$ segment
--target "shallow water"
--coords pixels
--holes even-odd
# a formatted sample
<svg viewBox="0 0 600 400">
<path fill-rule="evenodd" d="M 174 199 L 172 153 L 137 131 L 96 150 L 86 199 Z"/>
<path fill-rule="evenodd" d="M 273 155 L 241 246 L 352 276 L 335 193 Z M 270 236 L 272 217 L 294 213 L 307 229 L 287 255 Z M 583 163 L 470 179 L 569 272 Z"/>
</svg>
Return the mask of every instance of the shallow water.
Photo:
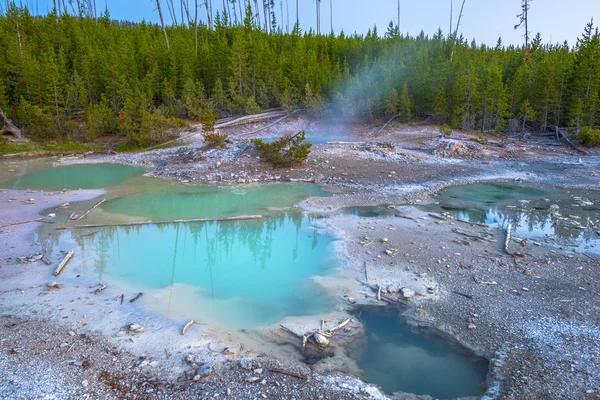
<svg viewBox="0 0 600 400">
<path fill-rule="evenodd" d="M 366 328 L 367 341 L 363 352 L 354 355 L 363 371 L 367 381 L 379 385 L 386 393 L 403 392 L 430 396 L 442 399 L 482 395 L 486 389 L 485 385 L 488 368 L 487 360 L 475 357 L 452 347 L 443 339 L 415 333 L 399 316 L 399 310 L 394 308 L 384 310 L 368 308 L 360 311 L 359 316 Z"/>
<path fill-rule="evenodd" d="M 385 217 L 394 216 L 396 212 L 395 208 L 390 208 L 386 206 L 383 205 L 379 206 L 361 206 L 345 207 L 340 211 L 344 214 L 356 216 L 364 218 L 378 218 Z"/>
<path fill-rule="evenodd" d="M 447 212 L 454 217 L 468 221 L 487 224 L 494 227 L 507 228 L 510 223 L 513 227 L 513 232 L 516 237 L 547 241 L 551 244 L 568 245 L 572 248 L 582 251 L 600 253 L 600 192 L 593 190 L 566 189 L 549 186 L 539 186 L 508 184 L 479 184 L 453 187 L 442 190 L 435 199 L 438 205 L 424 207 L 429 210 Z M 551 210 L 553 204 L 559 207 Z"/>
<path fill-rule="evenodd" d="M 161 226 L 124 227 L 103 229 L 90 236 L 84 236 L 94 231 L 78 232 L 76 240 L 82 248 L 86 273 L 98 281 L 122 283 L 141 292 L 153 291 L 151 303 L 160 311 L 174 317 L 214 323 L 230 328 L 255 328 L 276 322 L 287 316 L 310 315 L 325 311 L 330 302 L 327 295 L 311 282 L 310 277 L 328 274 L 334 264 L 329 262 L 327 249 L 333 238 L 314 230 L 306 216 L 297 212 L 289 214 L 285 213 L 262 220 L 213 223 L 173 224 Z"/>
<path fill-rule="evenodd" d="M 17 165 L 11 169 L 17 169 L 16 173 L 21 175 L 12 178 L 2 184 L 3 188 L 20 189 L 36 189 L 51 190 L 74 189 L 96 189 L 112 187 L 123 184 L 135 177 L 143 174 L 149 170 L 145 168 L 116 164 L 92 164 L 56 167 L 52 167 L 47 163 L 30 163 L 29 168 L 21 168 Z"/>
</svg>

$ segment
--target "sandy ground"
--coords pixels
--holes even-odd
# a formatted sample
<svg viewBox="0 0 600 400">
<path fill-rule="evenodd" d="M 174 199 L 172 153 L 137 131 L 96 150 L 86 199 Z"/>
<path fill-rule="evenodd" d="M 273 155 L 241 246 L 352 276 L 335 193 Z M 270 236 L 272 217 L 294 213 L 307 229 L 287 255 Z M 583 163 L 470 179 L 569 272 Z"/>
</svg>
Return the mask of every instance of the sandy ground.
<svg viewBox="0 0 600 400">
<path fill-rule="evenodd" d="M 155 176 L 193 183 L 217 182 L 312 181 L 341 189 L 336 196 L 309 200 L 300 204 L 309 211 L 329 212 L 348 205 L 390 204 L 410 219 L 394 217 L 374 219 L 335 215 L 319 221 L 342 238 L 339 257 L 345 260 L 340 280 L 321 282 L 340 298 L 339 312 L 330 318 L 343 320 L 350 296 L 359 304 L 378 304 L 375 292 L 363 284 L 411 288 L 416 294 L 403 313 L 416 324 L 449 336 L 477 354 L 492 359 L 488 398 L 526 399 L 599 399 L 600 317 L 597 296 L 600 286 L 596 271 L 600 262 L 588 257 L 543 246 L 511 247 L 526 257 L 515 258 L 503 252 L 504 231 L 433 219 L 417 209 L 403 204 L 419 202 L 442 187 L 482 181 L 526 181 L 600 189 L 599 154 L 581 155 L 569 147 L 551 145 L 551 141 L 480 140 L 478 133 L 454 133 L 452 139 L 440 139 L 434 126 L 393 125 L 377 136 L 375 126 L 353 125 L 344 132 L 348 140 L 361 143 L 316 144 L 306 164 L 286 171 L 273 170 L 258 159 L 246 141 L 260 124 L 231 130 L 232 143 L 224 150 L 205 149 L 199 135 L 186 146 L 139 154 L 109 157 L 71 158 L 64 162 L 119 162 L 155 165 Z M 297 339 L 274 328 L 250 335 L 224 331 L 208 326 L 193 326 L 184 337 L 180 330 L 187 321 L 172 321 L 148 310 L 144 303 L 164 294 L 148 292 L 139 302 L 122 304 L 114 298 L 127 292 L 126 300 L 136 295 L 128 288 L 111 285 L 99 295 L 92 294 L 99 283 L 89 281 L 76 257 L 59 279 L 51 275 L 62 253 L 46 254 L 52 265 L 40 262 L 23 266 L 15 259 L 45 250 L 40 236 L 53 229 L 51 224 L 39 222 L 0 228 L 0 307 L 0 395 L 4 398 L 190 398 L 385 398 L 377 389 L 345 375 L 357 373 L 344 351 L 353 339 L 340 339 L 333 346 L 333 356 L 310 366 L 301 362 Z M 98 191 L 48 193 L 5 190 L 0 192 L 0 225 L 56 213 L 58 219 L 71 212 L 56 207 L 66 202 L 83 211 L 95 203 Z M 317 132 L 334 128 L 298 118 L 260 134 L 266 137 L 307 127 Z M 458 226 L 476 235 L 485 235 L 491 241 L 466 241 L 453 231 Z M 197 367 L 216 364 L 211 375 L 193 382 Z M 284 322 L 302 332 L 320 322 L 303 320 Z M 308 381 L 270 371 L 270 366 L 310 376 Z M 361 336 L 361 324 L 353 320 L 349 332 Z M 141 334 L 126 328 L 138 323 L 145 331 Z M 364 237 L 368 236 L 374 244 L 364 247 Z M 198 359 L 191 363 L 184 361 L 189 354 Z M 48 287 L 54 280 L 62 287 Z M 265 341 L 279 343 L 275 346 L 265 345 Z"/>
</svg>

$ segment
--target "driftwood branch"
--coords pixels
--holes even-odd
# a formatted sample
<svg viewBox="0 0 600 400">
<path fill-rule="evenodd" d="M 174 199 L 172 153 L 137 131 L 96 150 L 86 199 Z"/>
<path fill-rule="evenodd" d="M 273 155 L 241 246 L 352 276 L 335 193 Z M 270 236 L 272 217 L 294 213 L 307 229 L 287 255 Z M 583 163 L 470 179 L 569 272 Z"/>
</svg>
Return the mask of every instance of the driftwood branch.
<svg viewBox="0 0 600 400">
<path fill-rule="evenodd" d="M 262 219 L 262 215 L 252 215 L 248 216 L 244 216 L 220 218 L 206 219 L 171 220 L 169 221 L 141 221 L 118 224 L 98 224 L 80 225 L 69 227 L 61 227 L 55 229 L 59 230 L 82 229 L 90 228 L 117 227 L 151 225 L 162 225 L 180 223 L 216 222 L 236 221 L 245 220 L 251 220 Z"/>
<path fill-rule="evenodd" d="M 185 325 L 182 331 L 182 335 L 186 335 L 185 334 L 190 327 L 194 325 L 195 321 L 193 320 L 191 320 Z"/>
<path fill-rule="evenodd" d="M 68 252 L 64 258 L 60 263 L 54 273 L 55 276 L 58 276 L 62 271 L 67 264 L 74 255 L 74 251 L 72 250 Z"/>
<path fill-rule="evenodd" d="M 37 219 L 31 220 L 18 222 L 1 225 L 0 224 L 0 229 L 7 227 L 24 224 L 36 222 L 44 222 L 46 218 L 47 217 L 42 217 Z"/>
<path fill-rule="evenodd" d="M 277 368 L 270 367 L 269 370 L 271 372 L 277 373 L 290 376 L 295 377 L 299 379 L 306 380 L 308 379 L 308 376 L 306 375 L 293 372 Z"/>
<path fill-rule="evenodd" d="M 78 221 L 84 218 L 85 217 L 92 211 L 98 207 L 106 201 L 106 199 L 103 199 L 95 205 L 90 209 L 82 215 L 76 219 Z"/>
<path fill-rule="evenodd" d="M 131 302 L 129 303 L 133 303 L 143 296 L 143 293 L 141 292 L 129 301 Z"/>
<path fill-rule="evenodd" d="M 100 283 L 101 286 L 94 291 L 96 292 L 94 292 L 96 295 L 100 293 L 106 289 L 107 287 L 107 285 L 103 283 Z"/>
</svg>

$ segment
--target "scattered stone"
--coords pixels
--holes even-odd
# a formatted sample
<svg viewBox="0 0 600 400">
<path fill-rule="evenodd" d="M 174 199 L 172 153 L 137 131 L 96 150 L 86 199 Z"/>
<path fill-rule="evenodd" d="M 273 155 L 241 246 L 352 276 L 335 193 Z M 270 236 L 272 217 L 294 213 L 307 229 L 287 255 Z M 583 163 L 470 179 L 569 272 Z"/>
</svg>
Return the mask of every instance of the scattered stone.
<svg viewBox="0 0 600 400">
<path fill-rule="evenodd" d="M 253 371 L 255 375 L 259 375 L 263 373 L 263 368 L 258 368 Z"/>
<path fill-rule="evenodd" d="M 322 346 L 326 346 L 329 344 L 329 340 L 323 335 L 319 333 L 315 333 L 313 336 L 318 345 Z"/>
<path fill-rule="evenodd" d="M 200 379 L 211 375 L 214 371 L 215 364 L 211 362 L 207 362 L 196 370 L 193 380 L 196 381 L 200 380 Z"/>
<path fill-rule="evenodd" d="M 473 330 L 476 329 L 476 325 L 472 323 L 470 323 L 469 325 L 468 323 L 468 328 L 469 330 Z"/>
<path fill-rule="evenodd" d="M 24 257 L 19 257 L 18 259 L 20 264 L 29 264 L 34 263 L 42 259 L 44 255 L 40 254 L 35 254 L 37 255 L 33 255 Z"/>
<path fill-rule="evenodd" d="M 47 284 L 47 288 L 51 290 L 58 290 L 62 288 L 63 286 L 63 284 L 60 284 L 56 282 L 52 282 Z"/>
<path fill-rule="evenodd" d="M 409 288 L 403 287 L 400 291 L 404 299 L 408 300 L 412 299 L 415 295 L 416 294 L 415 291 Z"/>
<path fill-rule="evenodd" d="M 88 387 L 89 385 L 89 381 L 87 380 L 83 380 L 81 384 L 82 384 L 83 387 Z"/>
<path fill-rule="evenodd" d="M 245 378 L 245 382 L 250 383 L 256 383 L 260 381 L 260 378 L 257 376 L 250 376 Z"/>
<path fill-rule="evenodd" d="M 253 365 L 252 361 L 245 359 L 241 359 L 240 362 L 240 367 L 243 369 L 248 371 L 253 369 Z"/>
<path fill-rule="evenodd" d="M 384 238 L 381 239 L 381 242 L 386 243 L 390 240 L 389 239 L 384 237 Z"/>
<path fill-rule="evenodd" d="M 185 359 L 186 362 L 191 365 L 199 365 L 204 363 L 204 360 L 199 357 L 201 356 L 196 355 L 188 354 Z"/>
</svg>

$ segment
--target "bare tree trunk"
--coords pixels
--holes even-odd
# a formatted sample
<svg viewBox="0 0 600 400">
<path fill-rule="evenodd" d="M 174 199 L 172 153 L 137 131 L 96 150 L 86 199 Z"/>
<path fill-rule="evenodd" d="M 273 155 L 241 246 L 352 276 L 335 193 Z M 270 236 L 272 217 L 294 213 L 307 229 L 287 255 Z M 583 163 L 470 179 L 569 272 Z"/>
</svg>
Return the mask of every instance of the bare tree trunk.
<svg viewBox="0 0 600 400">
<path fill-rule="evenodd" d="M 242 0 L 238 0 L 238 5 L 240 17 L 240 24 L 243 24 L 244 16 L 243 12 L 242 14 L 242 9 L 241 4 Z"/>
<path fill-rule="evenodd" d="M 290 34 L 289 33 L 289 0 L 286 0 L 286 33 Z"/>
<path fill-rule="evenodd" d="M 235 0 L 232 0 L 232 5 L 233 13 L 236 26 L 238 23 L 237 13 L 235 5 Z"/>
<path fill-rule="evenodd" d="M 160 0 L 156 0 L 157 8 L 159 15 L 160 20 L 166 43 L 168 51 L 170 48 L 167 34 L 164 22 L 164 20 L 160 3 Z"/>
<path fill-rule="evenodd" d="M 267 5 L 266 1 L 269 1 L 267 0 L 263 0 L 263 8 L 264 16 L 265 32 L 268 32 L 268 26 Z"/>
<path fill-rule="evenodd" d="M 256 12 L 255 16 L 257 25 L 259 28 L 259 30 L 261 26 L 260 11 L 258 4 L 258 0 L 254 0 L 255 8 L 255 12 Z"/>
<path fill-rule="evenodd" d="M 457 25 L 452 38 L 452 44 L 450 61 L 454 60 L 453 59 L 454 50 L 457 36 L 460 25 L 461 20 L 463 13 L 463 11 L 466 0 L 463 0 L 461 7 L 460 13 L 458 18 Z"/>
<path fill-rule="evenodd" d="M 198 56 L 198 0 L 195 0 L 195 8 L 194 19 L 195 39 L 195 46 L 196 56 Z M 210 16 L 208 16 L 209 26 L 210 24 Z M 205 0 L 205 4 L 206 4 L 206 0 Z"/>
<path fill-rule="evenodd" d="M 333 0 L 330 0 L 330 25 L 331 31 L 333 34 Z"/>
<path fill-rule="evenodd" d="M 452 33 L 453 17 L 453 0 L 450 0 L 451 5 L 450 16 L 449 34 L 451 37 Z"/>
</svg>

